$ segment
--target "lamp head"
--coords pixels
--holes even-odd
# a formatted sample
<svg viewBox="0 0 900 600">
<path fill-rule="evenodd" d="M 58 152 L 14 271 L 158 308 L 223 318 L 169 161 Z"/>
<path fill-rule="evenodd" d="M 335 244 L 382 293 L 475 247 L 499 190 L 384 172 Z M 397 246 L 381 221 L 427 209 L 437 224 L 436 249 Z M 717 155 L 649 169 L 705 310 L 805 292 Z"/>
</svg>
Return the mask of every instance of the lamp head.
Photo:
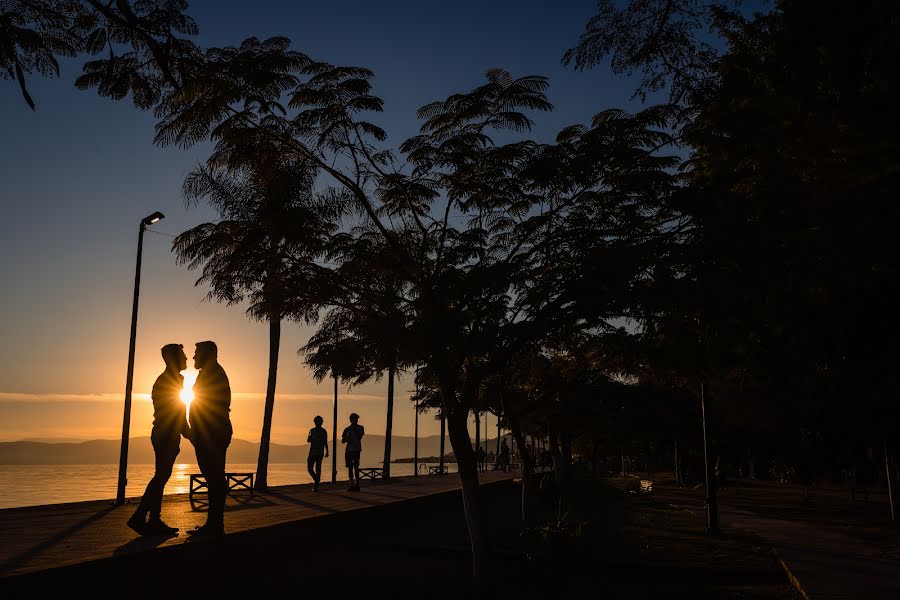
<svg viewBox="0 0 900 600">
<path fill-rule="evenodd" d="M 164 218 L 164 215 L 158 211 L 146 217 L 141 221 L 142 225 L 150 225 L 155 223 L 159 221 Z"/>
</svg>

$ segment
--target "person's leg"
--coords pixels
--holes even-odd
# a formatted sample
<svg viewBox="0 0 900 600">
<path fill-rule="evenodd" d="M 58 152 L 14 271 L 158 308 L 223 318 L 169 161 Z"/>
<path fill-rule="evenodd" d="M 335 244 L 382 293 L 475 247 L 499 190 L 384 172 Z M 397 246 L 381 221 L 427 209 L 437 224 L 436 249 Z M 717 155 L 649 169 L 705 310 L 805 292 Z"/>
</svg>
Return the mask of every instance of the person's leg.
<svg viewBox="0 0 900 600">
<path fill-rule="evenodd" d="M 345 451 L 345 464 L 348 470 L 348 475 L 349 487 L 351 490 L 355 488 L 354 475 L 354 471 L 352 459 L 352 455 L 349 451 Z"/>
<path fill-rule="evenodd" d="M 218 444 L 210 450 L 209 467 L 211 474 L 207 479 L 207 483 L 209 491 L 209 509 L 207 523 L 218 530 L 222 530 L 224 526 L 224 511 L 227 489 L 225 480 L 226 448 L 222 444 Z"/>
<path fill-rule="evenodd" d="M 316 489 L 318 489 L 321 479 L 323 456 L 321 455 L 316 457 L 315 464 L 315 479 Z"/>
<path fill-rule="evenodd" d="M 194 441 L 198 465 L 207 484 L 208 498 L 208 505 L 207 520 L 205 524 L 189 533 L 197 533 L 202 530 L 211 533 L 220 533 L 223 527 L 224 507 L 226 488 L 224 477 L 225 459 L 226 448 L 221 447 L 220 442 L 211 436 L 200 436 L 195 433 Z"/>
<path fill-rule="evenodd" d="M 307 460 L 307 468 L 309 473 L 312 478 L 314 483 L 318 483 L 318 479 L 315 472 L 314 468 L 315 462 L 314 457 L 309 456 Z"/>
<path fill-rule="evenodd" d="M 147 485 L 136 510 L 128 522 L 129 527 L 140 533 L 145 533 L 148 512 L 151 520 L 159 519 L 161 508 L 161 503 L 164 487 L 170 476 L 174 462 L 174 456 L 170 456 L 173 452 L 166 444 L 152 439 L 152 445 L 154 450 L 155 466 L 154 474 Z"/>
<path fill-rule="evenodd" d="M 147 515 L 150 509 L 150 500 L 154 484 L 155 476 L 148 483 L 146 488 L 136 509 L 127 522 L 128 526 L 137 533 L 143 535 L 146 531 Z"/>
<path fill-rule="evenodd" d="M 164 488 L 172 473 L 174 464 L 177 456 L 177 451 L 169 448 L 156 454 L 156 459 L 155 474 L 148 486 L 149 498 L 149 506 L 150 520 L 160 520 L 161 514 L 161 506 Z"/>
</svg>

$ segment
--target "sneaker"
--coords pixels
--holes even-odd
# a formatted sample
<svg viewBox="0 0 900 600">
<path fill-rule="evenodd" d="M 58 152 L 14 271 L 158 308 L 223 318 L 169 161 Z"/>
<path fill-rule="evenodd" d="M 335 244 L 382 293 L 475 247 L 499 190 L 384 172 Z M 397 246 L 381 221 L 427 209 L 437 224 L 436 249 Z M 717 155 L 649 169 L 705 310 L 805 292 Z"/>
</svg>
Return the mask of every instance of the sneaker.
<svg viewBox="0 0 900 600">
<path fill-rule="evenodd" d="M 223 526 L 216 526 L 207 524 L 189 531 L 187 532 L 191 534 L 193 539 L 208 538 L 219 538 L 225 535 Z"/>
<path fill-rule="evenodd" d="M 145 533 L 150 535 L 163 534 L 172 534 L 178 532 L 179 528 L 170 526 L 168 525 L 160 519 L 155 519 L 151 518 L 149 522 L 146 524 Z"/>
<path fill-rule="evenodd" d="M 147 528 L 147 524 L 144 519 L 143 515 L 133 514 L 127 522 L 127 526 L 133 530 L 140 535 L 145 535 Z"/>
</svg>

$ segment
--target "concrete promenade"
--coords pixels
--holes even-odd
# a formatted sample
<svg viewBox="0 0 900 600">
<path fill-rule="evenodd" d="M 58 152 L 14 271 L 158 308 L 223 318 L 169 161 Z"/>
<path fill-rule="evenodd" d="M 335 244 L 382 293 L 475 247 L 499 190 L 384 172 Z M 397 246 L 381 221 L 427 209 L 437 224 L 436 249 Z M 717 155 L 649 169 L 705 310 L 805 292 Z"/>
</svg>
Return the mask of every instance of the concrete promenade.
<svg viewBox="0 0 900 600">
<path fill-rule="evenodd" d="M 205 495 L 195 495 L 192 502 L 186 494 L 164 496 L 162 518 L 169 524 L 180 528 L 178 534 L 168 537 L 138 537 L 126 524 L 139 498 L 129 498 L 124 505 L 118 506 L 104 500 L 0 510 L 0 578 L 108 558 L 190 543 L 186 531 L 206 521 Z M 270 487 L 266 493 L 234 492 L 227 497 L 225 519 L 226 536 L 334 514 L 393 504 L 457 491 L 460 487 L 458 474 L 395 478 L 387 482 L 380 480 L 363 480 L 361 492 L 347 492 L 347 482 L 322 483 L 320 493 L 313 492 L 311 484 Z M 479 474 L 482 486 L 512 479 L 516 474 L 489 471 Z"/>
</svg>

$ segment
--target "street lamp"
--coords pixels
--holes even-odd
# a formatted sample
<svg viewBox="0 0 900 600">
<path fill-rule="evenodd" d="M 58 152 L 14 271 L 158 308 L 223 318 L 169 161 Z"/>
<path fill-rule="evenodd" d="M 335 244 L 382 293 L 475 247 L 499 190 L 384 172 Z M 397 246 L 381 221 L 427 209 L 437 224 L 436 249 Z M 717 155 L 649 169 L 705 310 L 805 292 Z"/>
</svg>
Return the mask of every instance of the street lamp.
<svg viewBox="0 0 900 600">
<path fill-rule="evenodd" d="M 125 502 L 125 491 L 127 480 L 126 476 L 130 423 L 131 404 L 134 364 L 136 333 L 138 305 L 143 237 L 146 226 L 159 222 L 165 216 L 158 211 L 140 220 L 135 277 L 132 316 L 131 324 L 129 354 L 127 372 L 121 445 L 117 494 L 115 504 L 120 505 Z"/>
</svg>

